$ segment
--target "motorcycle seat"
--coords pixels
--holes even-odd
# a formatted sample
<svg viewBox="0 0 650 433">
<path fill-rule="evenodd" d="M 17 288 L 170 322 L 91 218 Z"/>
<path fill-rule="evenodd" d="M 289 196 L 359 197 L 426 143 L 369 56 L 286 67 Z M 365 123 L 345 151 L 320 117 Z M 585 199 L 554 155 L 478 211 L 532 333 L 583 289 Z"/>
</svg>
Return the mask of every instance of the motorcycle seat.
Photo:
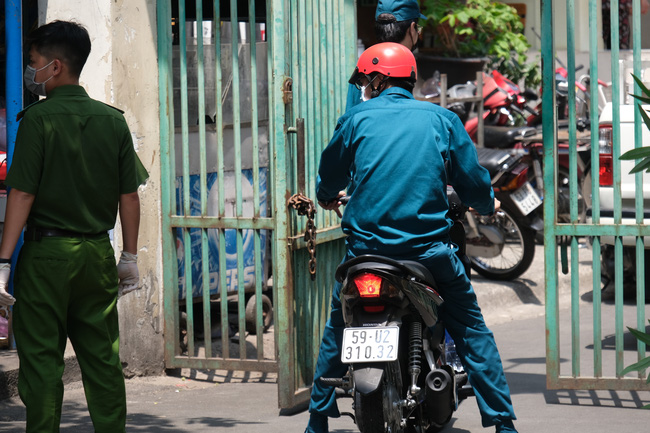
<svg viewBox="0 0 650 433">
<path fill-rule="evenodd" d="M 383 256 L 373 255 L 362 255 L 345 262 L 338 266 L 335 276 L 337 281 L 342 282 L 348 274 L 355 274 L 371 268 L 380 271 L 388 272 L 394 274 L 397 272 L 406 274 L 414 277 L 432 287 L 436 287 L 435 280 L 432 274 L 425 266 L 418 262 L 414 261 L 398 261 Z"/>
<path fill-rule="evenodd" d="M 535 135 L 537 134 L 537 128 L 526 126 L 517 127 L 505 126 L 492 126 L 486 125 L 484 128 L 484 147 L 502 149 L 511 148 L 523 138 Z"/>
<path fill-rule="evenodd" d="M 477 152 L 479 163 L 488 170 L 490 177 L 494 177 L 504 164 L 512 165 L 519 158 L 507 151 L 499 149 L 481 148 L 477 148 Z"/>
<path fill-rule="evenodd" d="M 415 261 L 401 261 L 400 263 L 410 270 L 412 274 L 417 278 L 432 285 L 435 281 L 433 276 L 430 272 L 429 269 L 420 263 Z"/>
</svg>

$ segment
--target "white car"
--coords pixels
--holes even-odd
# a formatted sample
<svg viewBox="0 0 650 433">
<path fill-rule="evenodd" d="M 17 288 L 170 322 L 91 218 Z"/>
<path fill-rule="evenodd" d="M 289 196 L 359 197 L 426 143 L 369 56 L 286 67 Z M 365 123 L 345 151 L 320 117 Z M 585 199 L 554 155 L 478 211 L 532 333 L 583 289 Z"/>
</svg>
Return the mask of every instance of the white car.
<svg viewBox="0 0 650 433">
<path fill-rule="evenodd" d="M 614 224 L 614 198 L 613 175 L 612 171 L 614 160 L 612 153 L 612 129 L 613 111 L 611 102 L 604 107 L 599 120 L 599 174 L 600 224 Z M 636 175 L 629 173 L 638 161 L 621 160 L 621 204 L 622 224 L 637 225 L 635 208 L 636 198 Z M 633 293 L 636 289 L 636 272 L 635 249 L 636 241 L 634 237 L 623 237 L 623 247 L 624 288 L 626 293 Z M 622 154 L 635 147 L 634 131 L 635 105 L 620 105 L 620 153 Z M 604 235 L 601 239 L 601 277 L 606 286 L 614 278 L 614 237 Z M 643 173 L 644 224 L 650 224 L 650 174 Z M 646 280 L 646 297 L 650 292 L 650 252 L 646 252 L 645 256 Z M 642 122 L 641 126 L 643 146 L 650 146 L 650 132 Z M 644 241 L 646 250 L 650 249 L 650 238 L 646 237 Z M 592 212 L 590 208 L 587 213 L 588 217 L 588 224 L 592 222 L 591 218 Z"/>
</svg>

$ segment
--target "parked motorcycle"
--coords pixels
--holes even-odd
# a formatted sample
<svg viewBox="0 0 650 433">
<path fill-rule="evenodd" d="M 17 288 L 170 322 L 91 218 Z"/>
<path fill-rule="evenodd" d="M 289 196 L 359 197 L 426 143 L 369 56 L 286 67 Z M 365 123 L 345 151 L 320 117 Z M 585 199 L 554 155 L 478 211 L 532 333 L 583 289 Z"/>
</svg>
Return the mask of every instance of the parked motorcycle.
<svg viewBox="0 0 650 433">
<path fill-rule="evenodd" d="M 484 125 L 493 126 L 524 126 L 528 124 L 528 118 L 540 115 L 534 108 L 530 107 L 528 103 L 537 99 L 536 93 L 528 89 L 521 92 L 518 86 L 497 71 L 493 71 L 489 74 L 483 73 L 483 117 Z M 465 119 L 463 122 L 466 130 L 474 142 L 477 142 L 478 124 L 478 117 L 468 115 L 466 106 L 462 108 L 457 104 L 449 107 L 450 110 L 456 112 L 462 120 L 461 112 Z M 472 83 L 473 89 L 469 87 L 470 83 L 466 83 L 464 89 L 467 94 L 469 90 L 476 92 L 476 86 Z M 459 91 L 453 86 L 448 93 L 455 93 Z"/>
<path fill-rule="evenodd" d="M 532 168 L 530 175 L 530 183 L 540 197 L 543 197 L 543 169 L 544 149 L 541 131 L 541 106 L 533 108 L 528 103 L 538 98 L 532 90 L 520 91 L 519 87 L 494 70 L 491 74 L 484 74 L 483 100 L 484 106 L 484 146 L 489 148 L 512 149 L 524 155 L 524 159 Z M 586 217 L 586 210 L 590 205 L 591 196 L 590 149 L 591 143 L 589 134 L 590 118 L 579 118 L 575 120 L 578 133 L 577 148 L 577 169 L 578 201 L 577 208 L 579 221 L 584 221 Z M 558 137 L 557 198 L 558 220 L 563 223 L 570 222 L 570 169 L 568 131 L 569 120 L 565 118 L 558 122 Z M 449 108 L 464 119 L 465 129 L 475 142 L 476 140 L 478 117 L 469 117 L 466 106 L 457 103 Z M 556 93 L 560 111 L 566 111 L 568 98 L 566 70 L 558 67 Z M 447 94 L 456 94 L 463 91 L 465 95 L 475 91 L 470 82 L 459 87 L 453 86 Z M 589 83 L 588 75 L 583 75 L 575 86 L 585 95 L 588 90 L 582 83 Z M 577 105 L 582 112 L 587 102 L 579 98 Z M 599 88 L 602 92 L 603 83 L 599 82 Z"/>
<path fill-rule="evenodd" d="M 449 421 L 459 402 L 473 394 L 473 390 L 455 352 L 452 340 L 446 336 L 443 323 L 438 320 L 438 307 L 444 302 L 436 290 L 434 278 L 426 267 L 417 262 L 399 261 L 376 255 L 364 255 L 341 264 L 336 271 L 336 279 L 343 284 L 340 295 L 345 326 L 343 337 L 341 360 L 350 367 L 344 378 L 320 378 L 324 384 L 341 388 L 344 394 L 353 398 L 354 420 L 362 433 L 415 431 L 425 433 L 436 432 Z"/>
<path fill-rule="evenodd" d="M 542 200 L 532 187 L 528 179 L 528 174 L 530 167 L 521 154 L 513 154 L 504 150 L 481 148 L 477 150 L 480 164 L 487 169 L 491 177 L 495 196 L 502 204 L 493 216 L 483 216 L 463 207 L 457 195 L 448 186 L 448 196 L 450 203 L 450 217 L 461 222 L 465 230 L 466 253 L 470 260 L 472 269 L 487 278 L 498 280 L 511 280 L 520 276 L 529 268 L 534 258 L 535 250 L 535 233 L 543 228 L 543 223 L 538 214 Z"/>
<path fill-rule="evenodd" d="M 522 161 L 528 164 L 532 169 L 529 174 L 530 182 L 540 197 L 544 196 L 543 185 L 543 174 L 544 146 L 537 128 L 527 127 L 487 126 L 484 129 L 484 144 L 486 148 L 499 149 L 513 151 L 522 155 Z M 586 135 L 578 138 L 576 142 L 577 166 L 575 172 L 577 177 L 578 195 L 577 208 L 579 221 L 584 221 L 586 217 L 586 209 L 590 207 L 591 191 L 591 146 L 590 137 Z M 556 196 L 558 221 L 563 223 L 570 222 L 570 171 L 569 145 L 568 141 L 559 141 L 557 145 L 558 151 L 557 182 L 557 191 Z"/>
</svg>

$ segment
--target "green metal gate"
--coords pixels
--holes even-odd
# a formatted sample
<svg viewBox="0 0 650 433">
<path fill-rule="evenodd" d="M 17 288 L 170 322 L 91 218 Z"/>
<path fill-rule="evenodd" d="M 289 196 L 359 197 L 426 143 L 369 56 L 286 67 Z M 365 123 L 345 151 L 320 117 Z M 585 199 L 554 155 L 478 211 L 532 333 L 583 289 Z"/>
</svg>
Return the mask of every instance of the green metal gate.
<svg viewBox="0 0 650 433">
<path fill-rule="evenodd" d="M 626 326 L 646 330 L 648 310 L 645 297 L 644 236 L 650 236 L 650 227 L 644 224 L 643 175 L 636 174 L 635 224 L 623 224 L 621 209 L 621 167 L 620 109 L 622 89 L 619 79 L 623 71 L 619 63 L 618 0 L 611 1 L 611 62 L 613 119 L 612 123 L 613 187 L 613 223 L 602 223 L 600 189 L 599 135 L 598 116 L 591 114 L 591 178 L 582 188 L 578 181 L 577 147 L 576 114 L 577 89 L 572 85 L 576 80 L 575 0 L 566 0 L 567 63 L 569 100 L 568 109 L 569 165 L 570 223 L 557 223 L 557 182 L 556 176 L 559 159 L 557 148 L 558 128 L 555 92 L 545 89 L 555 89 L 555 25 L 551 0 L 542 0 L 542 43 L 543 87 L 544 185 L 546 305 L 547 384 L 550 389 L 598 389 L 621 390 L 648 389 L 644 372 L 624 375 L 620 372 L 627 366 L 646 356 L 644 344 L 636 343 L 626 331 Z M 598 42 L 600 35 L 597 23 L 601 2 L 589 0 L 589 69 L 591 86 L 588 93 L 590 113 L 598 113 Z M 615 299 L 613 303 L 604 301 L 601 296 L 601 250 L 605 237 L 613 237 L 615 254 Z M 634 237 L 636 257 L 636 296 L 634 306 L 624 302 L 623 241 Z M 640 76 L 641 54 L 639 1 L 635 0 L 633 16 L 633 68 L 635 75 Z M 591 221 L 587 223 L 580 219 L 578 200 L 581 190 L 591 201 Z M 640 147 L 643 125 L 635 105 L 635 147 Z M 590 250 L 580 248 L 580 243 L 586 239 L 592 242 L 591 257 L 583 255 Z M 566 299 L 562 294 L 565 286 L 570 288 Z"/>
<path fill-rule="evenodd" d="M 322 328 L 327 317 L 334 270 L 344 254 L 338 218 L 319 211 L 314 218 L 315 243 L 303 240 L 309 221 L 289 207 L 289 198 L 297 192 L 315 200 L 315 181 L 320 153 L 327 143 L 345 104 L 346 79 L 355 61 L 355 5 L 353 0 L 311 1 L 266 0 L 161 0 L 157 1 L 160 99 L 163 259 L 165 327 L 165 362 L 167 367 L 278 372 L 280 408 L 290 408 L 308 399 Z M 317 252 L 316 275 L 310 275 L 314 248 Z"/>
<path fill-rule="evenodd" d="M 351 0 L 334 0 L 325 2 L 316 0 L 286 1 L 273 1 L 271 26 L 273 75 L 273 115 L 276 169 L 275 178 L 275 200 L 277 224 L 275 254 L 278 287 L 284 289 L 279 294 L 278 310 L 287 313 L 286 328 L 279 330 L 278 346 L 281 351 L 280 376 L 280 406 L 284 408 L 293 407 L 308 400 L 323 326 L 328 316 L 335 269 L 343 257 L 344 245 L 337 217 L 331 212 L 320 211 L 315 214 L 315 248 L 316 253 L 315 276 L 310 273 L 314 258 L 310 253 L 314 246 L 305 241 L 305 232 L 309 225 L 307 217 L 299 215 L 293 210 L 286 214 L 290 197 L 299 192 L 315 201 L 315 183 L 320 154 L 328 142 L 338 118 L 343 112 L 347 87 L 346 77 L 351 73 L 356 57 L 355 2 Z"/>
</svg>

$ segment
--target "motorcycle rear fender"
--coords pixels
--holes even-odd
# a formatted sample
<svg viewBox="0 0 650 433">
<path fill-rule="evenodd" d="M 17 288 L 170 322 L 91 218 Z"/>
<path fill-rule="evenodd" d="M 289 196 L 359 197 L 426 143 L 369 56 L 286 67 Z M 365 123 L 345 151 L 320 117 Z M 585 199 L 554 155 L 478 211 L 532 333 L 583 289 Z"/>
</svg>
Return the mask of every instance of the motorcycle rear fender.
<svg viewBox="0 0 650 433">
<path fill-rule="evenodd" d="M 403 290 L 424 321 L 427 327 L 434 326 L 438 321 L 438 306 L 442 304 L 442 300 L 437 293 L 433 294 L 429 292 L 433 291 L 427 286 L 414 281 L 409 285 L 405 285 Z M 438 297 L 439 301 L 433 299 L 434 296 Z"/>
<path fill-rule="evenodd" d="M 511 196 L 512 192 L 501 192 L 503 191 L 495 192 L 495 198 L 499 200 L 500 202 L 505 203 L 511 207 L 514 212 L 512 216 L 522 223 L 523 227 L 532 228 L 531 226 L 533 222 L 536 217 L 537 209 L 528 215 L 524 215 L 515 204 Z M 538 208 L 541 209 L 542 205 Z"/>
<path fill-rule="evenodd" d="M 544 226 L 543 220 L 534 214 L 536 213 L 534 211 L 530 219 L 530 226 L 533 230 L 538 231 L 543 230 Z"/>
<path fill-rule="evenodd" d="M 374 392 L 380 387 L 384 373 L 385 367 L 385 363 L 374 363 L 370 364 L 355 364 L 352 372 L 355 390 L 365 396 Z"/>
<path fill-rule="evenodd" d="M 376 313 L 369 313 L 364 311 L 361 305 L 357 305 L 348 310 L 347 306 L 343 309 L 344 313 L 344 319 L 346 327 L 362 327 L 371 325 L 378 326 L 391 322 L 396 317 L 401 317 L 400 311 L 395 306 L 387 305 L 384 311 Z"/>
<path fill-rule="evenodd" d="M 490 245 L 473 245 L 472 243 L 468 243 L 467 250 L 467 254 L 470 256 L 477 256 L 487 258 L 491 258 L 496 257 L 501 254 L 503 245 L 503 243 L 493 243 Z"/>
<path fill-rule="evenodd" d="M 484 236 L 491 242 L 495 244 L 501 244 L 505 243 L 504 235 L 500 230 L 493 226 L 489 225 L 481 224 L 478 228 L 480 233 Z"/>
<path fill-rule="evenodd" d="M 523 215 L 519 210 L 510 196 L 510 194 L 503 193 L 499 193 L 494 196 L 498 199 L 503 203 L 504 202 L 510 204 L 512 208 L 516 213 L 512 216 L 522 223 L 523 227 L 528 228 L 532 230 L 538 231 L 543 229 L 544 225 L 543 221 L 539 216 L 543 209 L 543 206 L 540 206 L 527 215 Z"/>
</svg>

